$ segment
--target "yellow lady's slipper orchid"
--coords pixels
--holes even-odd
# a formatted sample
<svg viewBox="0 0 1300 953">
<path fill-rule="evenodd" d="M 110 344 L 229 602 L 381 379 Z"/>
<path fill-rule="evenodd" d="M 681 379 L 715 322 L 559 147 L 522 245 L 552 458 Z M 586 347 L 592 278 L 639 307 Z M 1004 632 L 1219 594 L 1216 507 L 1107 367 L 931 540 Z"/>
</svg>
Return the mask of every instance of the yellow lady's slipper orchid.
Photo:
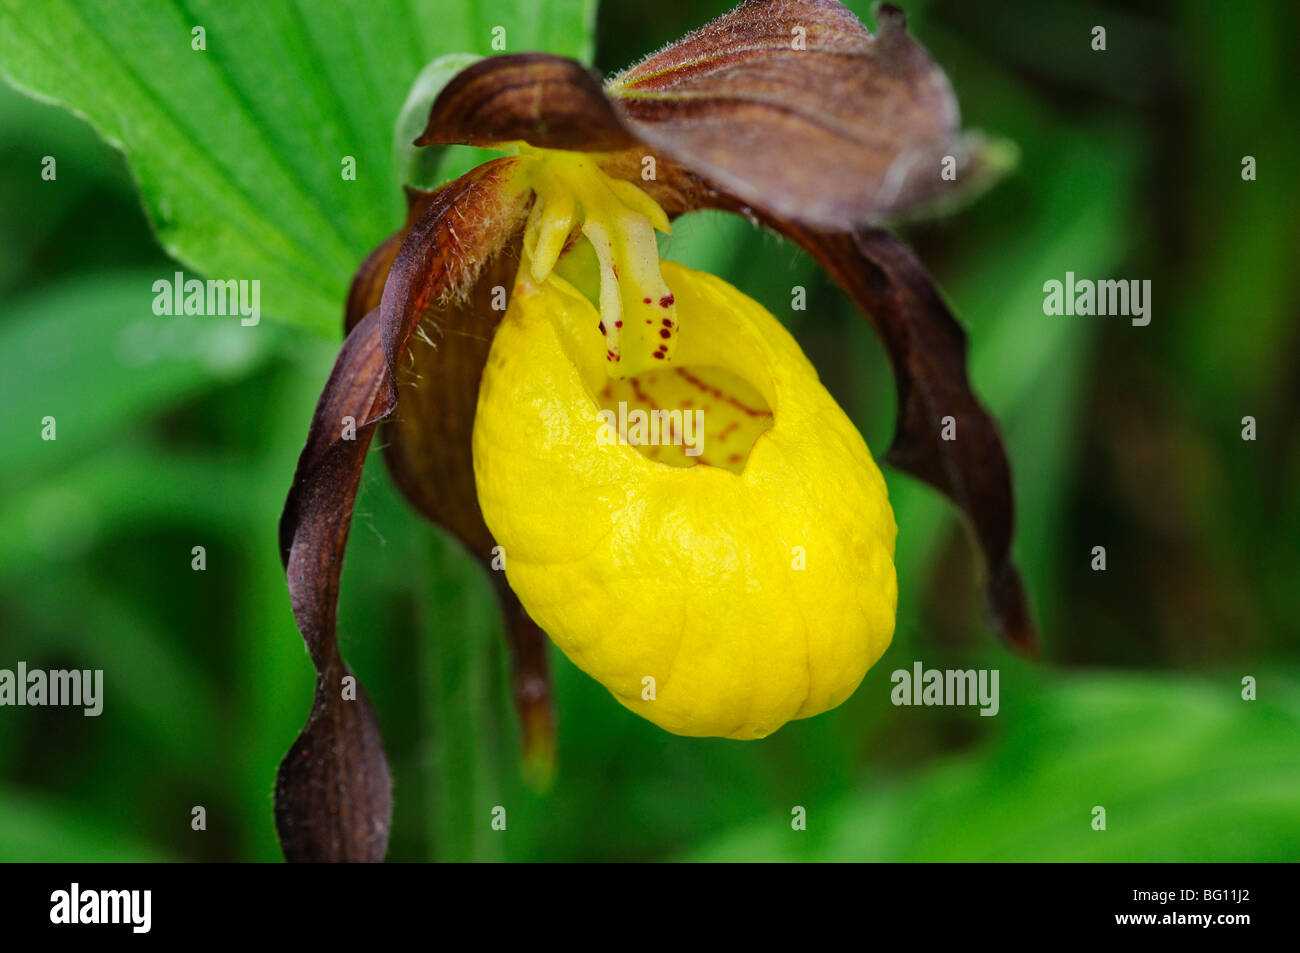
<svg viewBox="0 0 1300 953">
<path fill-rule="evenodd" d="M 549 267 L 558 255 L 526 257 L 485 367 L 473 434 L 478 500 L 492 535 L 505 549 L 508 582 L 534 620 L 578 666 L 604 684 L 622 704 L 672 733 L 761 739 L 790 720 L 818 714 L 845 701 L 890 642 L 895 616 L 894 521 L 883 480 L 858 432 L 819 382 L 817 374 L 786 330 L 762 307 L 716 277 L 664 262 L 654 253 L 651 218 L 667 219 L 631 184 L 609 180 L 588 161 L 578 204 L 586 214 L 584 233 L 623 251 L 618 279 L 608 255 L 601 261 L 600 313 L 580 291 Z M 611 439 L 607 413 L 614 407 L 660 425 L 656 443 Z M 534 221 L 547 222 L 547 206 L 560 207 L 567 237 L 577 196 L 552 192 L 539 199 Z M 693 457 L 678 438 L 696 416 L 703 421 L 701 453 Z M 571 173 L 583 160 L 561 153 L 551 159 Z M 610 344 L 615 323 L 624 333 L 621 351 Z M 621 312 L 608 304 L 619 297 L 632 305 Z M 555 246 L 547 233 L 531 247 Z"/>
<path fill-rule="evenodd" d="M 676 734 L 754 739 L 843 702 L 890 643 L 896 610 L 895 525 L 883 481 L 862 440 L 790 336 L 767 311 L 721 280 L 660 260 L 655 236 L 677 216 L 704 207 L 735 212 L 796 242 L 844 289 L 880 336 L 897 380 L 898 424 L 887 462 L 947 493 L 969 516 L 988 565 L 988 602 L 1008 643 L 1032 647 L 1036 631 L 1011 553 L 1013 511 L 1009 465 L 994 423 L 972 392 L 965 365 L 965 334 L 917 258 L 881 221 L 945 204 L 1004 169 L 1006 152 L 964 130 L 945 75 L 907 34 L 901 10 L 880 4 L 873 35 L 838 0 L 751 0 L 602 84 L 582 63 L 539 53 L 500 54 L 460 68 L 429 103 L 418 80 L 402 117 L 429 115 L 415 146 L 472 145 L 511 151 L 431 191 L 407 188 L 408 221 L 361 264 L 347 297 L 347 338 L 317 406 L 281 520 L 281 547 L 296 619 L 318 675 L 311 715 L 281 764 L 275 797 L 277 829 L 290 860 L 377 860 L 384 855 L 393 791 L 374 709 L 344 663 L 337 640 L 337 598 L 351 515 L 368 449 L 382 423 L 384 456 L 395 483 L 415 509 L 456 536 L 488 569 L 503 611 L 525 764 L 549 774 L 555 751 L 546 636 L 633 711 Z M 940 421 L 955 422 L 959 440 L 944 439 Z"/>
</svg>

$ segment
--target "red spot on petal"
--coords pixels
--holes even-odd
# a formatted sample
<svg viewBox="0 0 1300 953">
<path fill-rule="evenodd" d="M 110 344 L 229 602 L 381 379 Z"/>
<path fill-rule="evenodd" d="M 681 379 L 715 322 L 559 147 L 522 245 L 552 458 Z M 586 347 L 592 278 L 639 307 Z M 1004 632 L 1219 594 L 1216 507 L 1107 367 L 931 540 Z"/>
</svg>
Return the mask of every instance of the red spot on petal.
<svg viewBox="0 0 1300 953">
<path fill-rule="evenodd" d="M 623 324 L 622 320 L 616 320 L 615 322 L 615 326 L 616 328 L 620 328 L 624 325 Z"/>
<path fill-rule="evenodd" d="M 665 355 L 661 352 L 658 351 L 653 353 L 653 357 L 657 359 L 663 359 Z"/>
<path fill-rule="evenodd" d="M 598 324 L 598 328 L 601 334 L 606 334 L 606 329 L 603 320 Z"/>
<path fill-rule="evenodd" d="M 664 318 L 662 321 L 663 326 L 666 328 L 672 328 L 673 324 L 672 320 L 668 318 Z"/>
<path fill-rule="evenodd" d="M 616 264 L 611 264 L 612 271 L 614 276 L 615 280 L 619 280 L 619 274 L 618 269 Z"/>
<path fill-rule="evenodd" d="M 670 293 L 659 299 L 659 305 L 663 308 L 671 307 L 675 301 L 674 295 Z"/>
<path fill-rule="evenodd" d="M 643 303 L 648 305 L 652 303 L 652 299 L 650 297 L 646 297 L 644 298 L 643 299 Z"/>
<path fill-rule="evenodd" d="M 660 330 L 660 334 L 662 338 L 667 339 L 671 338 L 672 332 L 666 328 Z"/>
</svg>

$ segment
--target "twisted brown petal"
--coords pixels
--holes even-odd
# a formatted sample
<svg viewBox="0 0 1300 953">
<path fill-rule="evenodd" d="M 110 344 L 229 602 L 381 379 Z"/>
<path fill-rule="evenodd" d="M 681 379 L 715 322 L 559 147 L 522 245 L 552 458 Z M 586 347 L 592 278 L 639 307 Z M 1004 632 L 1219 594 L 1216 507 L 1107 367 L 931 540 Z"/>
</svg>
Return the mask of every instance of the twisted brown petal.
<svg viewBox="0 0 1300 953">
<path fill-rule="evenodd" d="M 395 482 L 409 500 L 428 520 L 453 532 L 490 571 L 495 543 L 486 526 L 478 503 L 473 469 L 472 435 L 480 381 L 495 330 L 504 313 L 495 309 L 501 294 L 512 287 L 520 242 L 517 236 L 484 267 L 465 297 L 428 314 L 411 340 L 398 374 L 399 408 L 384 428 L 385 458 Z M 554 728 L 545 636 L 523 609 L 500 571 L 492 571 L 492 577 L 503 612 L 512 661 L 512 689 L 520 721 L 525 762 L 532 776 L 547 775 Z M 393 281 L 400 290 L 405 278 L 395 272 Z M 418 284 L 420 272 L 406 271 Z M 414 287 L 393 294 L 416 294 Z"/>
<path fill-rule="evenodd" d="M 420 219 L 438 193 L 406 186 L 405 191 L 408 209 L 406 221 L 402 229 L 391 236 L 372 251 L 363 261 L 351 282 L 345 307 L 345 332 L 349 332 L 370 312 L 380 306 L 384 287 L 396 256 L 405 238 Z"/>
<path fill-rule="evenodd" d="M 339 440 L 343 419 L 349 415 L 359 423 L 373 417 L 381 406 L 385 363 L 379 336 L 379 313 L 375 310 L 350 334 L 318 404 L 281 522 L 281 543 L 294 614 L 318 674 L 313 705 L 307 724 L 281 763 L 275 791 L 275 818 L 285 857 L 291 861 L 377 861 L 383 858 L 391 809 L 391 782 L 373 709 L 363 689 L 345 693 L 344 677 L 352 677 L 340 657 L 335 636 L 339 575 L 359 477 L 372 429 L 358 426 L 355 440 Z"/>
<path fill-rule="evenodd" d="M 520 242 L 513 238 L 482 270 L 472 288 L 448 307 L 430 315 L 399 370 L 400 411 L 384 424 L 384 456 L 395 481 L 409 501 L 432 522 L 453 532 L 490 571 L 494 543 L 478 507 L 472 467 L 472 427 L 480 378 L 501 312 L 495 308 L 496 289 L 508 289 L 513 281 Z M 519 716 L 526 775 L 540 787 L 553 770 L 554 726 L 546 637 L 526 613 L 500 571 L 491 572 L 503 614 L 512 663 L 512 693 Z M 398 249 L 437 193 L 407 187 L 408 217 L 406 226 L 373 251 L 359 268 L 350 288 L 345 318 L 348 329 L 379 304 Z"/>
<path fill-rule="evenodd" d="M 399 245 L 392 239 L 368 258 L 349 295 L 349 309 L 372 303 L 390 253 L 391 271 L 379 308 L 373 308 L 351 330 L 316 409 L 281 520 L 280 540 L 295 617 L 318 673 L 314 704 L 306 726 L 280 766 L 276 789 L 277 827 L 287 859 L 294 861 L 379 861 L 384 855 L 391 812 L 391 781 L 373 709 L 361 687 L 343 684 L 349 673 L 339 655 L 336 635 L 338 586 L 354 502 L 366 454 L 378 423 L 392 414 L 398 401 L 399 366 L 417 323 L 432 313 L 457 314 L 470 303 L 465 293 L 480 276 L 481 263 L 490 261 L 517 232 L 528 196 L 513 179 L 517 160 L 503 159 L 483 165 L 432 194 L 413 196 L 414 223 Z"/>
<path fill-rule="evenodd" d="M 1014 514 L 1010 469 L 998 428 L 973 394 L 966 369 L 967 337 L 918 259 L 905 244 L 881 228 L 837 233 L 821 232 L 767 217 L 767 224 L 806 248 L 857 303 L 885 345 L 895 373 L 898 402 L 896 433 L 885 461 L 945 492 L 968 515 L 986 558 L 988 599 L 997 629 L 1007 642 L 1027 652 L 1037 651 L 1037 637 L 1020 576 L 1011 556 Z M 943 440 L 944 417 L 953 417 L 956 439 Z"/>
</svg>

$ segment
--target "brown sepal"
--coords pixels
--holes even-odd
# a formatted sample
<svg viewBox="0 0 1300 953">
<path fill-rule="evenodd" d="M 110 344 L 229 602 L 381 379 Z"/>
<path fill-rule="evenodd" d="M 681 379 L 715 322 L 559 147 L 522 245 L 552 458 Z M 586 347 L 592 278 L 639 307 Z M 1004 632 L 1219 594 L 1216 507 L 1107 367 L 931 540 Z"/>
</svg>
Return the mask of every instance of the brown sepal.
<svg viewBox="0 0 1300 953">
<path fill-rule="evenodd" d="M 859 306 L 884 344 L 894 370 L 898 402 L 897 429 L 884 461 L 927 482 L 949 496 L 968 515 L 986 559 L 988 600 L 995 626 L 1005 641 L 1024 652 L 1037 653 L 1038 638 L 1021 579 L 1012 557 L 1014 507 L 1010 469 L 998 428 L 972 392 L 966 366 L 967 336 L 912 250 L 886 230 L 870 229 L 836 233 L 818 231 L 767 217 L 764 222 L 807 249 Z M 942 440 L 944 416 L 955 420 L 955 440 Z"/>
<path fill-rule="evenodd" d="M 280 541 L 295 618 L 318 673 L 313 707 L 306 726 L 280 766 L 275 793 L 277 827 L 286 858 L 292 861 L 379 861 L 384 856 L 391 813 L 391 780 L 373 708 L 358 684 L 355 701 L 344 698 L 342 679 L 349 674 L 337 646 L 337 599 L 342 563 L 360 476 L 377 425 L 396 410 L 402 361 L 415 324 L 442 308 L 450 324 L 469 303 L 483 263 L 491 261 L 518 230 L 528 198 L 512 179 L 517 160 L 503 158 L 479 167 L 433 193 L 412 195 L 413 222 L 399 243 L 392 238 L 366 260 L 349 296 L 350 310 L 374 302 L 386 261 L 392 264 L 381 302 L 352 327 L 316 409 L 280 523 Z M 470 487 L 469 505 L 478 508 Z"/>
<path fill-rule="evenodd" d="M 921 46 L 907 35 L 902 11 L 888 3 L 877 7 L 878 34 L 873 37 L 852 13 L 834 0 L 751 0 L 611 80 L 608 88 L 625 123 L 646 144 L 665 153 L 741 201 L 791 221 L 827 229 L 845 229 L 890 218 L 935 201 L 965 179 L 978 150 L 959 131 L 959 110 L 947 79 Z M 955 159 L 956 181 L 939 175 L 944 155 Z"/>
<path fill-rule="evenodd" d="M 376 310 L 360 323 L 347 340 L 319 402 L 281 522 L 281 545 L 294 615 L 317 672 L 314 702 L 306 726 L 280 764 L 275 791 L 275 818 L 282 847 L 288 861 L 379 861 L 385 852 L 391 808 L 391 781 L 374 713 L 364 690 L 357 684 L 355 700 L 344 700 L 343 678 L 351 674 L 340 658 L 336 637 L 338 588 L 342 559 L 359 478 L 372 430 L 359 424 L 371 417 L 380 399 L 385 362 L 379 339 L 379 315 Z M 359 422 L 355 440 L 339 440 L 345 415 Z"/>
<path fill-rule="evenodd" d="M 637 139 L 623 127 L 596 77 L 577 61 L 549 54 L 521 53 L 486 58 L 464 69 L 447 84 L 435 101 L 424 133 L 415 141 L 415 145 L 454 144 L 489 146 L 520 140 L 538 147 L 584 151 L 615 151 L 637 145 Z"/>
<path fill-rule="evenodd" d="M 741 202 L 795 223 L 842 231 L 928 207 L 966 189 L 986 172 L 980 137 L 961 134 L 957 104 L 947 80 L 923 48 L 907 35 L 903 13 L 888 3 L 877 8 L 879 31 L 874 37 L 849 10 L 833 0 L 750 0 L 611 80 L 603 90 L 587 70 L 575 61 L 537 53 L 486 58 L 457 75 L 440 93 L 418 144 L 453 143 L 491 145 L 519 139 L 538 147 L 597 152 L 637 151 L 669 160 Z M 940 175 L 947 155 L 954 159 L 953 179 Z"/>
<path fill-rule="evenodd" d="M 430 521 L 453 532 L 490 572 L 494 541 L 485 525 L 477 500 L 472 467 L 472 426 L 479 381 L 501 312 L 493 308 L 496 287 L 510 288 L 518 262 L 519 242 L 516 235 L 484 267 L 473 287 L 445 308 L 432 312 L 413 340 L 398 375 L 399 409 L 383 427 L 384 455 L 395 482 L 410 502 Z M 545 635 L 523 609 L 501 572 L 491 571 L 503 615 L 512 664 L 512 693 L 518 713 L 525 760 L 535 779 L 547 775 L 554 755 L 554 719 Z M 373 251 L 361 265 L 349 290 L 346 320 L 348 329 L 379 304 L 397 251 L 436 193 L 407 187 L 408 215 L 406 226 Z"/>
</svg>

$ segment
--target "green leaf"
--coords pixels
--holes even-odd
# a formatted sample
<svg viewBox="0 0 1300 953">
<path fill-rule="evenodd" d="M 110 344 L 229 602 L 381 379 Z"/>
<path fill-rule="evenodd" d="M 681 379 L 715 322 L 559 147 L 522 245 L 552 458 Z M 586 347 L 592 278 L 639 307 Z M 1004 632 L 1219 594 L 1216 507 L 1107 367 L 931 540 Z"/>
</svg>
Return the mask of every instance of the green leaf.
<svg viewBox="0 0 1300 953">
<path fill-rule="evenodd" d="M 358 262 L 401 221 L 402 203 L 390 152 L 395 119 L 415 76 L 437 55 L 458 51 L 491 55 L 495 38 L 510 52 L 537 50 L 586 58 L 590 53 L 595 0 L 346 0 L 323 5 L 291 0 L 232 5 L 221 0 L 49 0 L 35 16 L 26 0 L 0 0 L 0 74 L 23 91 L 81 114 L 127 157 L 160 242 L 177 261 L 211 278 L 259 279 L 266 314 L 337 336 L 345 291 Z M 343 178 L 347 160 L 355 160 L 355 180 Z"/>
<path fill-rule="evenodd" d="M 420 612 L 424 629 L 419 666 L 422 721 L 431 740 L 426 764 L 431 802 L 423 806 L 429 816 L 435 859 L 453 861 L 499 860 L 503 856 L 504 842 L 490 826 L 496 806 L 502 804 L 502 760 L 499 745 L 502 724 L 494 718 L 493 690 L 502 687 L 493 677 L 503 638 L 499 611 L 482 568 L 452 538 L 440 533 L 429 546 L 424 577 L 430 580 Z"/>
<path fill-rule="evenodd" d="M 135 271 L 89 276 L 16 302 L 0 330 L 0 349 L 8 363 L 5 371 L 7 412 L 0 416 L 0 441 L 10 452 L 0 456 L 0 485 L 27 480 L 37 474 L 67 467 L 108 442 L 117 433 L 211 388 L 243 377 L 264 363 L 287 332 L 271 326 L 242 327 L 237 317 L 158 317 L 151 312 L 153 274 Z M 55 440 L 43 439 L 44 419 L 54 417 Z"/>
<path fill-rule="evenodd" d="M 122 446 L 109 448 L 34 480 L 6 495 L 4 508 L 0 508 L 0 580 L 34 565 L 54 564 L 80 555 L 124 529 L 146 525 L 168 527 L 180 521 L 217 531 L 243 520 L 250 498 L 267 478 L 262 470 L 205 454 L 166 453 L 148 442 L 132 441 Z"/>
<path fill-rule="evenodd" d="M 1261 673 L 1260 684 L 1269 686 L 1259 701 L 1242 701 L 1236 674 L 1207 681 L 1116 675 L 1067 677 L 1042 685 L 1040 672 L 1002 669 L 1002 711 L 992 721 L 1002 722 L 1003 733 L 981 751 L 955 756 L 898 784 L 878 783 L 861 795 L 825 804 L 807 803 L 808 830 L 793 832 L 789 817 L 773 817 L 722 836 L 691 857 L 706 860 L 1061 861 L 1182 861 L 1292 860 L 1300 850 L 1300 766 L 1295 757 L 1295 738 L 1300 726 L 1300 688 L 1282 675 Z M 1092 828 L 1096 806 L 1106 808 L 1106 830 Z M 927 718 L 928 709 L 910 709 L 909 718 Z"/>
<path fill-rule="evenodd" d="M 128 598 L 75 568 L 54 573 L 32 573 L 20 578 L 23 596 L 16 615 L 23 621 L 15 649 L 18 656 L 33 660 L 55 653 L 67 653 L 79 667 L 104 670 L 113 702 L 94 721 L 98 739 L 114 725 L 129 726 L 135 738 L 145 739 L 149 751 L 161 753 L 166 770 L 185 769 L 191 778 L 206 778 L 213 757 L 217 754 L 217 736 L 211 726 L 221 723 L 221 708 L 217 695 L 205 679 L 206 674 L 175 639 Z M 27 632 L 39 633 L 39 643 L 20 637 Z M 94 618 L 94 628 L 85 626 L 86 618 Z"/>
<path fill-rule="evenodd" d="M 122 834 L 116 817 L 95 817 L 78 806 L 57 804 L 45 793 L 27 795 L 9 787 L 0 787 L 0 857 L 27 861 L 92 863 L 99 862 L 163 862 L 175 859 L 162 850 Z"/>
<path fill-rule="evenodd" d="M 481 58 L 473 55 L 456 53 L 440 57 L 425 66 L 412 85 L 395 124 L 393 150 L 398 178 L 401 184 L 430 189 L 439 183 L 439 170 L 448 147 L 416 147 L 413 142 L 424 132 L 433 103 L 445 85 L 460 72 Z"/>
</svg>

